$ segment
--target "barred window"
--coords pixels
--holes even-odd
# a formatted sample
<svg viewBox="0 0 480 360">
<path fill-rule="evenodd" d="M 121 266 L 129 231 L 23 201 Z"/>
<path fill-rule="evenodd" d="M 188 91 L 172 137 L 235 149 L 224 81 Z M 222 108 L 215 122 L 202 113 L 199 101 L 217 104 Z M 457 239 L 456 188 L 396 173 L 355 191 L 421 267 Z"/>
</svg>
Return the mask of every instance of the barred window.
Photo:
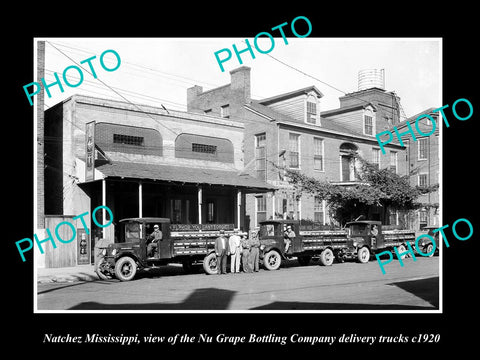
<svg viewBox="0 0 480 360">
<path fill-rule="evenodd" d="M 217 146 L 204 144 L 194 143 L 192 143 L 192 152 L 203 153 L 212 154 L 216 154 L 217 152 Z"/>
<path fill-rule="evenodd" d="M 133 136 L 129 135 L 117 134 L 113 134 L 113 142 L 118 144 L 122 144 L 138 146 L 144 146 L 144 137 Z"/>
</svg>

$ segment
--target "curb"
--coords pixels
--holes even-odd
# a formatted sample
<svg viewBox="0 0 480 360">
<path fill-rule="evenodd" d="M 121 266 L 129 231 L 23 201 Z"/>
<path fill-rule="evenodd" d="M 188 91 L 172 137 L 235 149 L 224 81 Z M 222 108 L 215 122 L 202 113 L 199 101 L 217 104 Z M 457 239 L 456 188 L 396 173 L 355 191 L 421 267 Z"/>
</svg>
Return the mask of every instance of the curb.
<svg viewBox="0 0 480 360">
<path fill-rule="evenodd" d="M 90 281 L 96 281 L 100 280 L 96 274 L 73 274 L 71 275 L 61 275 L 39 276 L 37 279 L 37 283 L 41 284 L 44 283 L 65 283 L 65 282 L 69 283 L 73 282 Z"/>
</svg>

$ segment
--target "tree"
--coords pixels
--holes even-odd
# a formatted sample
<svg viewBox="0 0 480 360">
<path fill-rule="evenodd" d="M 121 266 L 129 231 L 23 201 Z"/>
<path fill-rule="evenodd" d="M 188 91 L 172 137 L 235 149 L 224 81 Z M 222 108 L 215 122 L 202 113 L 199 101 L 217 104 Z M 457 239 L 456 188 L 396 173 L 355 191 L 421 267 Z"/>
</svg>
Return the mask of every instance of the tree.
<svg viewBox="0 0 480 360">
<path fill-rule="evenodd" d="M 388 210 L 413 210 L 425 205 L 416 201 L 420 196 L 436 190 L 438 185 L 423 187 L 410 185 L 408 176 L 401 176 L 386 168 L 380 169 L 374 164 L 370 163 L 355 152 L 350 153 L 360 163 L 359 181 L 349 186 L 335 185 L 326 181 L 321 181 L 290 169 L 282 168 L 290 184 L 292 184 L 295 190 L 301 193 L 308 193 L 319 197 L 328 202 L 332 216 L 340 223 L 344 223 L 361 215 L 368 217 L 368 213 L 371 206 L 376 205 L 383 208 L 383 215 L 385 219 Z"/>
</svg>

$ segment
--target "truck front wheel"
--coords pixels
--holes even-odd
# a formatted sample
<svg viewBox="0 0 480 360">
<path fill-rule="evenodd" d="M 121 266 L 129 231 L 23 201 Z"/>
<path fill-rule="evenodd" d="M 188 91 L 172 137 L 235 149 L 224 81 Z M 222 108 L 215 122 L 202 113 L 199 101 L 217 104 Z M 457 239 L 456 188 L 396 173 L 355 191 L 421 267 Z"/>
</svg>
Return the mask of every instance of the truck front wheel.
<svg viewBox="0 0 480 360">
<path fill-rule="evenodd" d="M 133 279 L 135 275 L 137 270 L 137 266 L 135 260 L 128 256 L 126 256 L 121 258 L 116 262 L 115 267 L 115 274 L 117 278 L 121 281 L 129 281 Z"/>
<path fill-rule="evenodd" d="M 206 256 L 205 257 L 203 261 L 203 267 L 206 274 L 210 275 L 217 274 L 218 270 L 217 263 L 217 258 L 215 253 L 211 253 Z"/>
<path fill-rule="evenodd" d="M 281 263 L 281 258 L 280 254 L 276 251 L 275 250 L 271 250 L 264 255 L 264 260 L 263 258 L 265 268 L 269 270 L 276 270 L 280 267 Z"/>
<path fill-rule="evenodd" d="M 321 265 L 326 266 L 331 266 L 333 263 L 334 259 L 334 255 L 332 250 L 327 248 L 328 249 L 323 250 L 321 254 L 320 255 L 320 261 Z"/>
<path fill-rule="evenodd" d="M 370 259 L 370 250 L 367 248 L 369 247 L 363 247 L 357 251 L 357 258 L 360 263 L 368 263 Z"/>
</svg>

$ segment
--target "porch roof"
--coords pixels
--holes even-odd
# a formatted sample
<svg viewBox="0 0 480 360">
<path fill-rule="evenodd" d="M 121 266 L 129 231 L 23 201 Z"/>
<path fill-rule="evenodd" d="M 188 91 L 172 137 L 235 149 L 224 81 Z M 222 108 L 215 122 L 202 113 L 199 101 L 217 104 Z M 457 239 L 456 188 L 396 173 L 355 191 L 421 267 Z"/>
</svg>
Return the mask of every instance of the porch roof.
<svg viewBox="0 0 480 360">
<path fill-rule="evenodd" d="M 100 171 L 107 178 L 119 177 L 117 178 L 146 179 L 160 181 L 183 183 L 231 186 L 249 189 L 253 192 L 275 191 L 275 187 L 261 180 L 246 174 L 241 174 L 237 171 L 222 170 L 203 168 L 197 168 L 158 164 L 153 164 L 116 161 L 96 167 L 96 170 Z"/>
</svg>

